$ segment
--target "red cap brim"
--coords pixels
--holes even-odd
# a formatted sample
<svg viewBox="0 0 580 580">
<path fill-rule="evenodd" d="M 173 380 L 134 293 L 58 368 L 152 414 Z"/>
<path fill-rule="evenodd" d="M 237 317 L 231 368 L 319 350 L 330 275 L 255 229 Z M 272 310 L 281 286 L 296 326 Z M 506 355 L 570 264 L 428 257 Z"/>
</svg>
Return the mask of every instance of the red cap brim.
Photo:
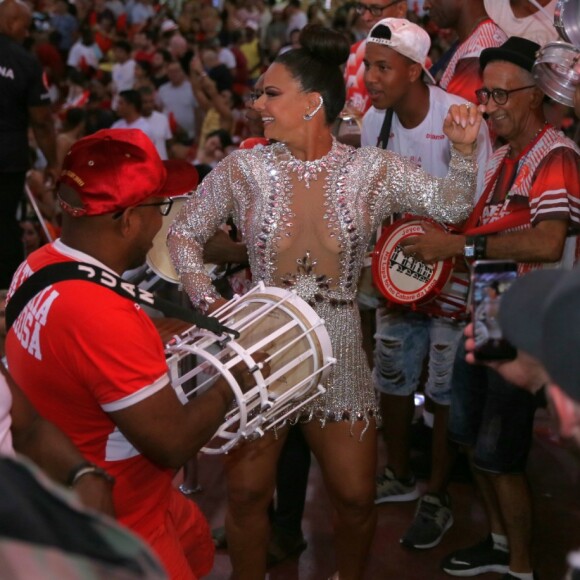
<svg viewBox="0 0 580 580">
<path fill-rule="evenodd" d="M 197 170 L 189 163 L 183 160 L 165 160 L 163 163 L 167 172 L 167 177 L 165 183 L 155 195 L 162 197 L 171 197 L 185 194 L 196 189 L 199 182 L 199 176 Z"/>
</svg>

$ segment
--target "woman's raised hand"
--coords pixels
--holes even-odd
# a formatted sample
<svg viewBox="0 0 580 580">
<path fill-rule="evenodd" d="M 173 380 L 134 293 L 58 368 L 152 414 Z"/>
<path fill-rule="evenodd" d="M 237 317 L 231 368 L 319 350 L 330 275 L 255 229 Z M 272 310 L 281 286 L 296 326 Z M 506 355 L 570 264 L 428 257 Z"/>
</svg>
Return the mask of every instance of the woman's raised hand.
<svg viewBox="0 0 580 580">
<path fill-rule="evenodd" d="M 482 118 L 484 107 L 477 107 L 471 103 L 451 106 L 444 121 L 443 128 L 444 133 L 450 140 L 458 151 L 463 154 L 469 154 L 473 152 L 478 135 Z"/>
</svg>

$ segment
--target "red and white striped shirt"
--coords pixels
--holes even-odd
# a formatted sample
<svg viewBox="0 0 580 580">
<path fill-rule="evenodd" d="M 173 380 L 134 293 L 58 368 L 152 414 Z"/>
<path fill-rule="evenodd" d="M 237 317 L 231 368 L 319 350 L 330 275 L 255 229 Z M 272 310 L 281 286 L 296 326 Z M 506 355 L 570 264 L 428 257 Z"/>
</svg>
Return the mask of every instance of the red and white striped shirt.
<svg viewBox="0 0 580 580">
<path fill-rule="evenodd" d="M 479 57 L 483 49 L 500 46 L 508 39 L 505 33 L 490 19 L 486 19 L 479 24 L 465 41 L 461 43 L 452 57 L 439 82 L 439 86 L 448 92 L 459 96 L 476 104 L 475 91 L 482 87 L 482 81 L 479 63 Z"/>
</svg>

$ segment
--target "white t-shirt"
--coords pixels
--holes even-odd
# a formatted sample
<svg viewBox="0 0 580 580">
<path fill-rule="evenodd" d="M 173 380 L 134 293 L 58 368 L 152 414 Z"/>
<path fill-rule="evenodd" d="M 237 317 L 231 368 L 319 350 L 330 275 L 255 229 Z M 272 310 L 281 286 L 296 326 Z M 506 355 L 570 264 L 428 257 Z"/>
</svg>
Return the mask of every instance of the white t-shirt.
<svg viewBox="0 0 580 580">
<path fill-rule="evenodd" d="M 141 116 L 137 120 L 132 123 L 127 123 L 124 119 L 120 119 L 115 122 L 111 127 L 113 129 L 139 129 L 142 131 L 153 141 L 153 137 L 150 125 L 145 118 Z"/>
<path fill-rule="evenodd" d="M 90 46 L 86 46 L 79 41 L 72 46 L 67 59 L 67 65 L 78 69 L 82 70 L 84 64 L 96 69 L 98 68 L 102 53 L 96 42 Z"/>
<path fill-rule="evenodd" d="M 163 111 L 166 115 L 173 114 L 175 120 L 179 126 L 185 130 L 189 138 L 195 138 L 195 114 L 194 110 L 197 105 L 192 89 L 191 84 L 186 80 L 180 86 L 175 86 L 170 83 L 166 83 L 161 86 L 158 91 L 158 99 L 162 106 Z"/>
<path fill-rule="evenodd" d="M 12 395 L 5 378 L 0 373 L 0 455 L 9 456 L 14 456 L 14 452 L 12 442 L 12 437 L 10 429 L 11 425 L 11 419 Z"/>
<path fill-rule="evenodd" d="M 488 14 L 505 33 L 508 37 L 515 36 L 526 38 L 535 42 L 542 46 L 548 42 L 559 40 L 559 36 L 554 26 L 553 16 L 557 4 L 557 0 L 553 0 L 544 7 L 545 11 L 550 14 L 551 18 L 548 18 L 543 12 L 538 10 L 535 13 L 523 18 L 516 18 L 513 13 L 509 0 L 484 0 L 484 5 Z"/>
<path fill-rule="evenodd" d="M 290 36 L 293 30 L 302 30 L 308 23 L 308 18 L 305 12 L 301 10 L 299 10 L 290 16 L 287 25 L 286 32 L 287 36 L 287 40 L 290 40 Z"/>
<path fill-rule="evenodd" d="M 133 59 L 129 59 L 123 63 L 116 63 L 112 69 L 112 76 L 114 91 L 116 93 L 126 90 L 132 89 L 135 81 L 135 69 L 136 63 Z"/>
<path fill-rule="evenodd" d="M 430 95 L 430 108 L 424 120 L 416 127 L 407 129 L 402 126 L 396 114 L 393 115 L 391 130 L 387 149 L 395 152 L 411 160 L 425 171 L 437 177 L 447 176 L 451 144 L 443 132 L 443 122 L 449 108 L 453 104 L 462 104 L 466 101 L 437 87 L 429 85 Z M 371 106 L 363 118 L 361 136 L 361 146 L 376 146 L 385 115 L 385 110 L 379 110 Z M 486 163 L 492 152 L 488 129 L 486 123 L 482 123 L 478 138 L 478 149 L 477 153 L 478 167 L 478 181 L 476 194 L 478 198 L 482 190 Z"/>
<path fill-rule="evenodd" d="M 166 115 L 157 111 L 153 111 L 150 117 L 141 117 L 149 124 L 150 134 L 151 138 L 162 160 L 166 160 L 168 157 L 166 142 L 172 138 L 172 134 L 170 129 L 168 120 Z"/>
<path fill-rule="evenodd" d="M 230 49 L 226 47 L 221 47 L 218 54 L 218 58 L 220 63 L 225 65 L 229 69 L 236 69 L 236 61 L 234 53 Z"/>
</svg>

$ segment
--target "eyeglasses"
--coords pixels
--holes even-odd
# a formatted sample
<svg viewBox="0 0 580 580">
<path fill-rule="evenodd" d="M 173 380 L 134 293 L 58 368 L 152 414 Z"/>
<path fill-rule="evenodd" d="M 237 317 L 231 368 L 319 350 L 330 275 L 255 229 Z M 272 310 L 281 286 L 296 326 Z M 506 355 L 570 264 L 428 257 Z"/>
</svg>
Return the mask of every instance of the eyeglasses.
<svg viewBox="0 0 580 580">
<path fill-rule="evenodd" d="M 173 203 L 173 198 L 168 198 L 167 200 L 160 202 L 156 202 L 140 204 L 135 207 L 146 207 L 148 206 L 159 207 L 159 210 L 162 216 L 166 216 L 170 213 Z"/>
<path fill-rule="evenodd" d="M 133 207 L 147 207 L 149 206 L 158 207 L 160 212 L 162 216 L 167 216 L 170 212 L 172 208 L 173 202 L 173 198 L 167 198 L 169 199 L 160 202 L 156 202 L 140 204 Z M 125 210 L 121 210 L 114 213 L 112 217 L 117 220 L 123 214 Z"/>
<path fill-rule="evenodd" d="M 484 105 L 488 104 L 491 95 L 496 104 L 503 105 L 507 103 L 510 94 L 519 91 L 536 87 L 536 85 L 531 85 L 509 90 L 499 89 L 498 88 L 490 90 L 485 87 L 475 91 L 476 96 L 480 104 Z"/>
<path fill-rule="evenodd" d="M 363 3 L 357 3 L 353 6 L 357 14 L 362 15 L 368 10 L 372 16 L 377 17 L 382 16 L 383 11 L 392 6 L 398 4 L 403 0 L 394 0 L 385 5 L 376 5 L 378 4 L 367 5 Z"/>
</svg>

